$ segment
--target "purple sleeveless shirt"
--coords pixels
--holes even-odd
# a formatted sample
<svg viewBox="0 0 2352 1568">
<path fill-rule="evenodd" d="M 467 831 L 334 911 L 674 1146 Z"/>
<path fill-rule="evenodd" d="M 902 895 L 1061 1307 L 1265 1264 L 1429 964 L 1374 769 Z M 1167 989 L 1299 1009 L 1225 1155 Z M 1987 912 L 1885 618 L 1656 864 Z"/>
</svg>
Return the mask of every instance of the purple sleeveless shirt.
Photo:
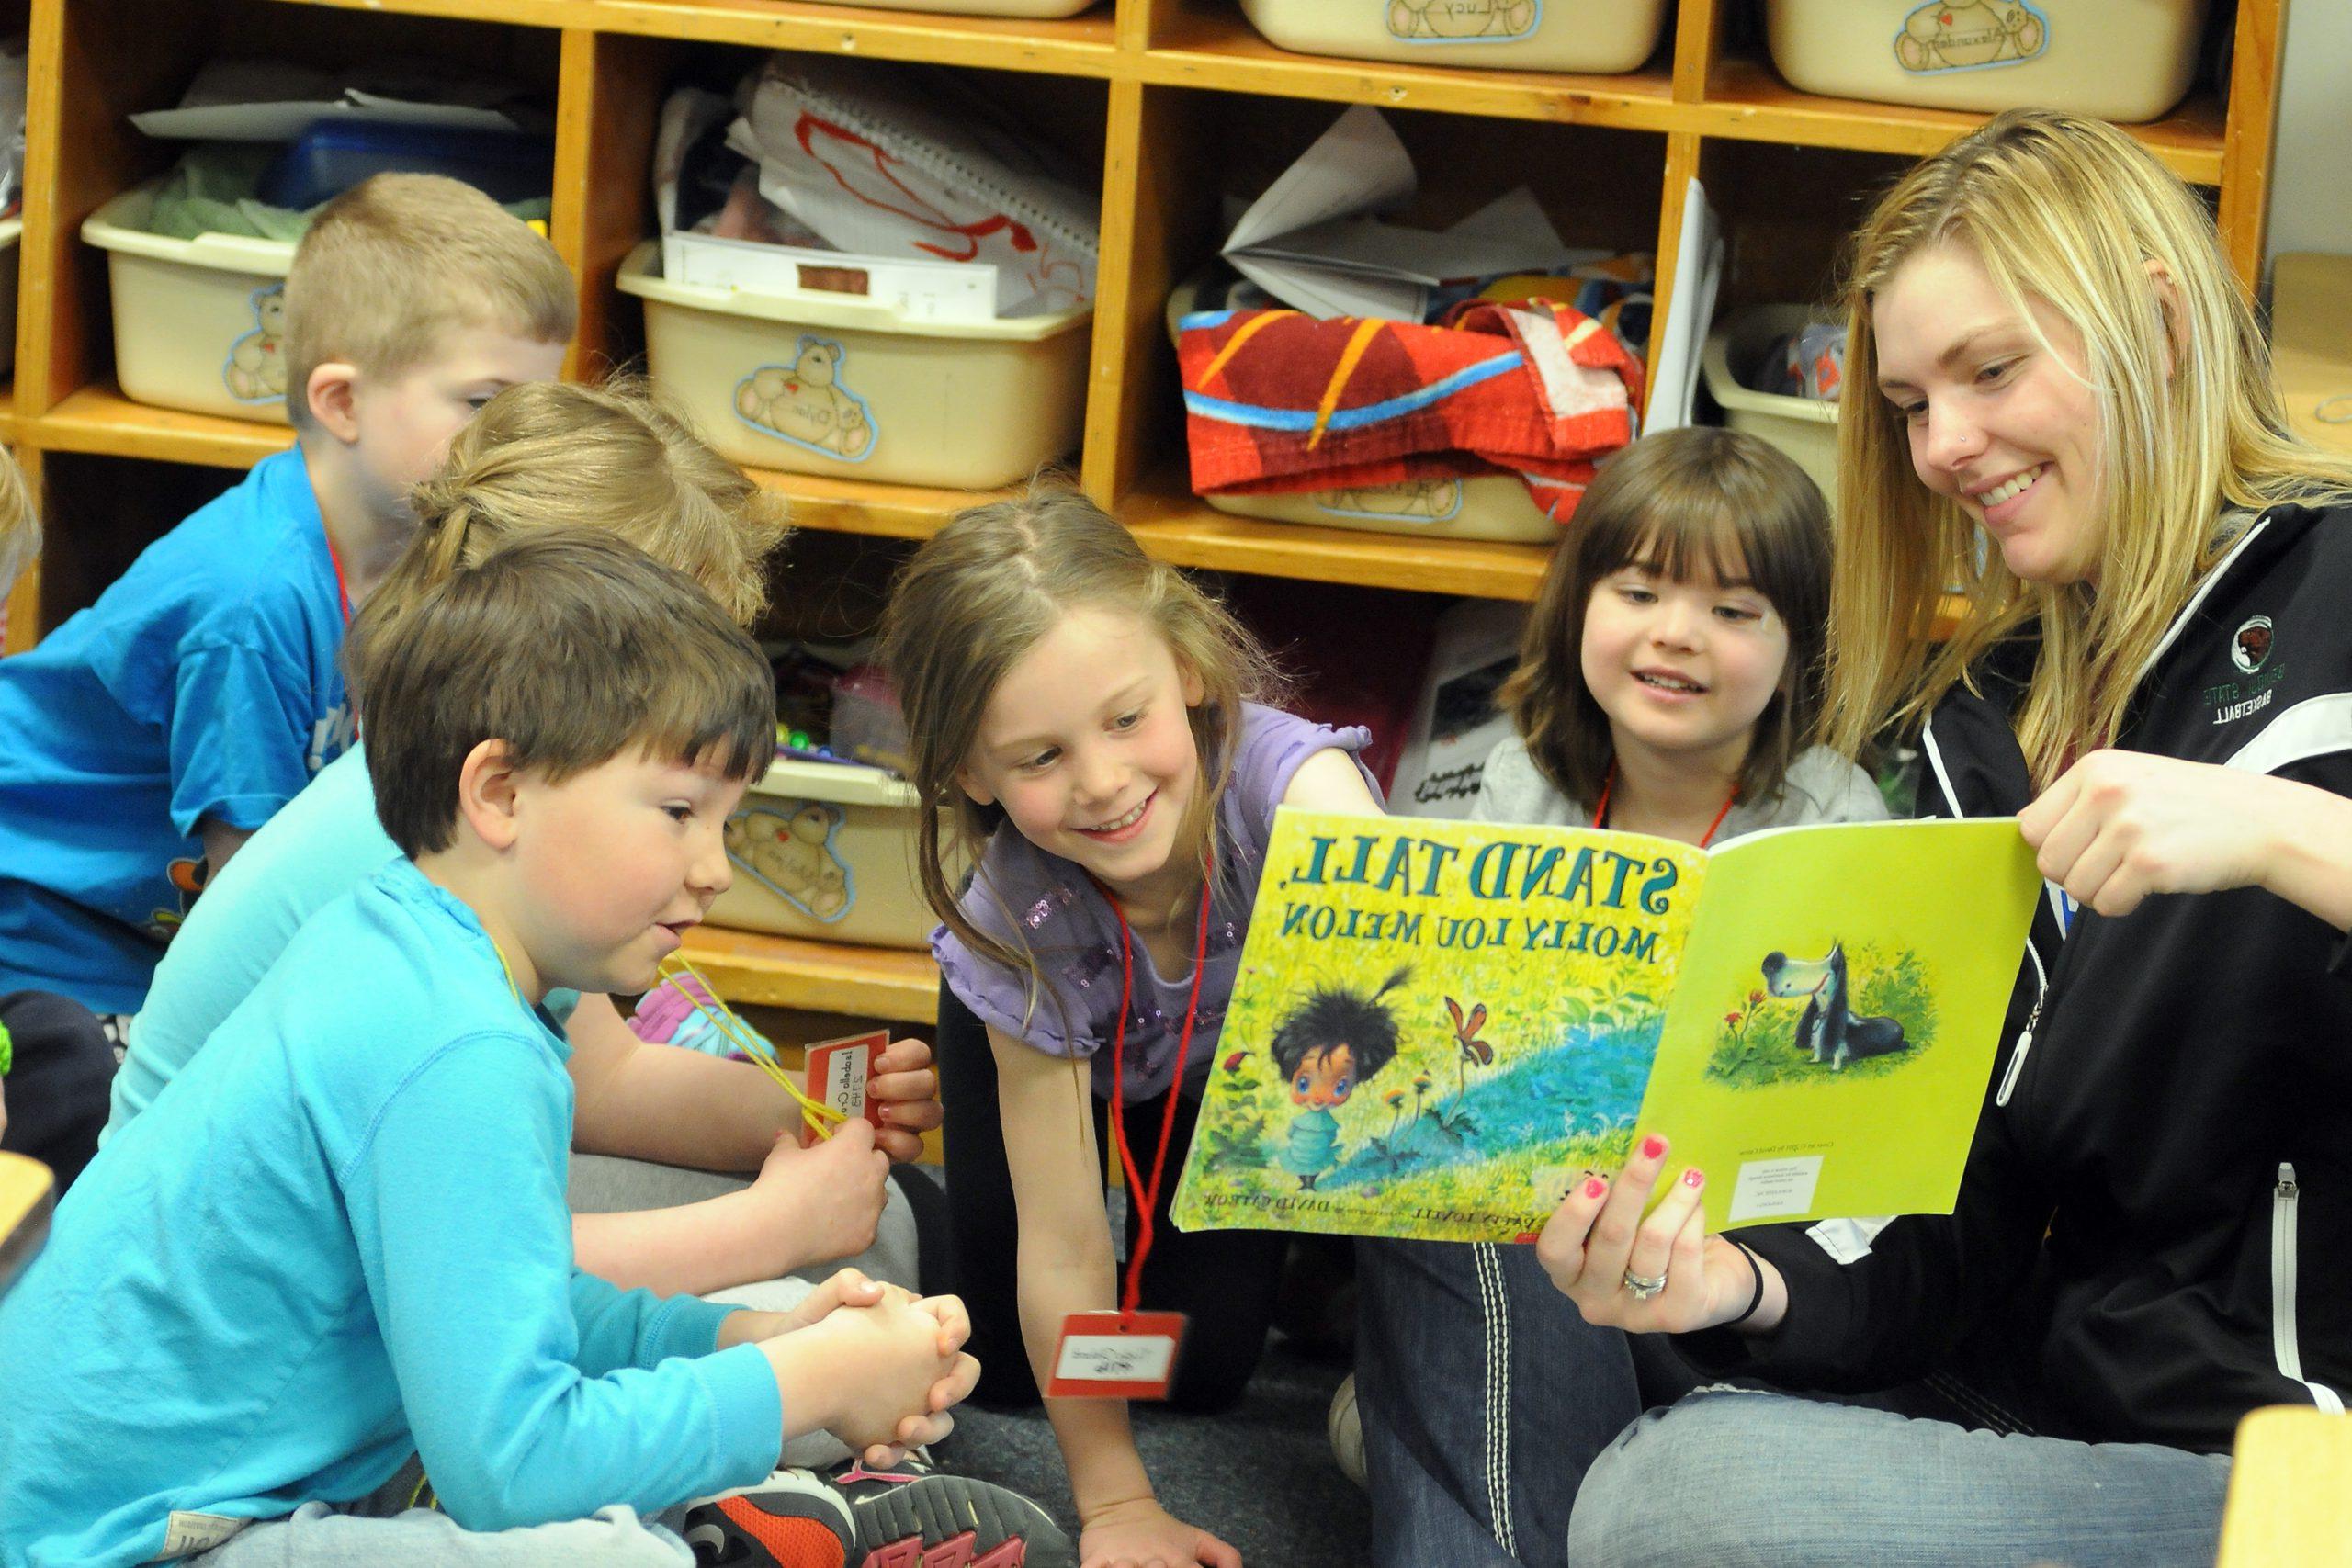
<svg viewBox="0 0 2352 1568">
<path fill-rule="evenodd" d="M 1080 866 L 1037 849 L 1008 823 L 992 835 L 960 908 L 980 931 L 1017 950 L 1028 946 L 1053 993 L 1031 998 L 1027 976 L 976 956 L 944 925 L 934 931 L 931 945 L 950 989 L 987 1024 L 1050 1055 L 1092 1059 L 1093 1092 L 1107 1100 L 1112 1087 L 1112 1044 L 1122 988 L 1118 918 Z M 1335 729 L 1254 704 L 1245 705 L 1231 777 L 1217 811 L 1222 863 L 1210 913 L 1204 971 L 1185 1075 L 1186 1094 L 1196 1097 L 1217 1052 L 1221 1024 L 1236 976 L 1276 808 L 1298 767 L 1317 751 L 1335 748 L 1359 754 L 1371 739 L 1362 727 Z M 1193 977 L 1189 970 L 1163 978 L 1141 941 L 1133 943 L 1133 987 L 1125 1042 L 1126 1099 L 1134 1104 L 1164 1094 L 1171 1079 Z"/>
</svg>

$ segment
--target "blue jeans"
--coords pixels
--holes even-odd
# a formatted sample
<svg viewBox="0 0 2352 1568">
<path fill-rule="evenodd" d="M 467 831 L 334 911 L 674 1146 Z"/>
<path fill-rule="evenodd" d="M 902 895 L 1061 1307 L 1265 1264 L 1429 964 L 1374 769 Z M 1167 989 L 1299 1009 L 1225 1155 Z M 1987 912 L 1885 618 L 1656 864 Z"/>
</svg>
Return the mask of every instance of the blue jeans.
<svg viewBox="0 0 2352 1568">
<path fill-rule="evenodd" d="M 2148 1444 L 2093 1443 L 1972 1430 L 1943 1422 L 1771 1393 L 1707 1390 L 1639 1417 L 1591 1464 L 1575 1505 L 1566 1547 L 1577 1568 L 1691 1563 L 1714 1568 L 1793 1563 L 1855 1568 L 2054 1563 L 2073 1568 L 2153 1568 L 2214 1562 L 2230 1470 L 2230 1459 Z"/>
<path fill-rule="evenodd" d="M 1375 1568 L 1564 1568 L 1569 1514 L 1583 1471 L 1643 1408 L 1634 1348 L 1623 1333 L 1590 1326 L 1541 1269 L 1532 1247 L 1367 1240 L 1359 1243 L 1358 1408 L 1363 1427 Z"/>
</svg>

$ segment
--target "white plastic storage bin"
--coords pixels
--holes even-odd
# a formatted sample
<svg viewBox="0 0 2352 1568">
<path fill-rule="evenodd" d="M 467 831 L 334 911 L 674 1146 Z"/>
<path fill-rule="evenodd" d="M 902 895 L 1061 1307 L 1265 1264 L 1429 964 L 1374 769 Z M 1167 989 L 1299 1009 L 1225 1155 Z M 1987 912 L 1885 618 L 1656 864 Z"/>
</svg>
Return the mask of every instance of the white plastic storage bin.
<svg viewBox="0 0 2352 1568">
<path fill-rule="evenodd" d="M 889 482 L 981 491 L 1011 484 L 1075 448 L 1081 437 L 1091 309 L 962 323 L 912 319 L 888 305 L 807 288 L 770 293 L 672 283 L 659 276 L 659 243 L 648 242 L 632 251 L 620 270 L 618 287 L 645 299 L 650 373 L 686 409 L 719 452 L 744 465 Z"/>
<path fill-rule="evenodd" d="M 1240 0 L 1241 8 L 1254 27 L 1273 44 L 1300 52 L 1428 64 L 1603 73 L 1630 72 L 1642 66 L 1657 49 L 1666 12 L 1665 0 Z"/>
<path fill-rule="evenodd" d="M 910 784 L 877 768 L 779 759 L 747 794 L 724 829 L 733 884 L 714 902 L 707 918 L 714 925 L 853 943 L 923 948 L 936 921 L 922 898 L 915 861 L 917 794 Z"/>
<path fill-rule="evenodd" d="M 1838 407 L 1837 402 L 1753 390 L 1743 379 L 1774 343 L 1820 319 L 1819 313 L 1799 305 L 1752 308 L 1725 319 L 1707 338 L 1702 353 L 1702 372 L 1709 394 L 1724 411 L 1727 426 L 1754 435 L 1786 453 L 1812 478 L 1834 509 L 1837 492 Z"/>
<path fill-rule="evenodd" d="M 938 14 L 999 17 L 1037 19 L 1069 17 L 1090 7 L 1096 0 L 816 0 L 821 4 L 847 4 L 897 10 L 913 10 Z"/>
<path fill-rule="evenodd" d="M 1544 543 L 1555 539 L 1562 530 L 1535 503 L 1525 484 L 1513 475 L 1492 473 L 1457 479 L 1431 479 L 1374 488 L 1262 494 L 1214 495 L 1202 498 L 1219 512 L 1272 521 L 1309 524 L 1423 537 Z"/>
<path fill-rule="evenodd" d="M 1767 0 L 1768 43 L 1775 66 L 1792 85 L 1810 93 L 1960 110 L 1991 112 L 2037 105 L 2116 121 L 2137 122 L 2161 118 L 2180 101 L 2191 84 L 2208 0 Z"/>
<path fill-rule="evenodd" d="M 141 186 L 112 198 L 83 223 L 82 238 L 107 253 L 118 379 L 122 394 L 137 401 L 200 412 L 286 423 L 283 283 L 296 247 L 290 243 L 209 233 L 186 241 L 147 231 L 153 188 Z"/>
<path fill-rule="evenodd" d="M 17 296 L 20 266 L 22 221 L 20 218 L 11 218 L 0 223 L 0 374 L 5 374 L 13 367 L 17 318 Z"/>
</svg>

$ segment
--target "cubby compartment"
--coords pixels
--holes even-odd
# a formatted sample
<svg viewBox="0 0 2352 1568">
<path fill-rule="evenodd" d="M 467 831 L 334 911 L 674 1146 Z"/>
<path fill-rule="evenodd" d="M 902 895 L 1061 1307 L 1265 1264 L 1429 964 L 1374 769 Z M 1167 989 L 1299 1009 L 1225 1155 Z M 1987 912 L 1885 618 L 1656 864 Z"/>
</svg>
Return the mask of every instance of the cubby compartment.
<svg viewBox="0 0 2352 1568">
<path fill-rule="evenodd" d="M 1043 465 L 1080 460 L 1097 277 L 1084 304 L 970 321 L 943 321 L 880 298 L 881 274 L 856 263 L 789 268 L 786 279 L 732 286 L 665 277 L 651 184 L 652 133 L 669 93 L 691 85 L 727 95 L 768 58 L 763 51 L 680 46 L 651 39 L 599 39 L 582 73 L 596 106 L 626 130 L 600 132 L 582 241 L 585 289 L 611 292 L 583 311 L 582 357 L 644 366 L 718 449 L 795 493 L 813 481 L 833 481 L 859 496 L 937 512 L 928 492 L 986 491 L 1018 480 Z M 1068 76 L 959 70 L 956 84 L 983 94 L 1049 144 L 1054 158 L 1099 188 L 1108 103 L 1103 84 Z M 874 186 L 876 203 L 891 191 L 889 167 L 865 149 L 866 162 L 842 177 Z M 842 68 L 880 72 L 917 85 L 943 68 L 862 62 Z M 953 255 L 971 247 L 944 229 L 930 255 Z M 821 80 L 825 58 L 803 53 L 790 62 Z M 1099 232 L 1100 190 L 1087 195 Z"/>
<path fill-rule="evenodd" d="M 1171 338 L 1194 299 L 1193 285 L 1217 266 L 1234 198 L 1254 199 L 1327 130 L 1342 110 L 1326 102 L 1213 95 L 1155 89 L 1152 115 L 1187 152 L 1171 164 L 1182 175 L 1155 191 L 1163 249 L 1136 269 L 1136 287 L 1168 280 L 1158 299 L 1134 299 L 1131 309 L 1155 308 L 1162 329 L 1148 350 L 1148 375 L 1129 374 L 1148 387 L 1151 414 L 1139 431 L 1136 466 L 1146 485 L 1193 500 L 1184 398 L 1201 389 L 1183 386 Z M 1657 244 L 1665 139 L 1635 132 L 1568 125 L 1513 125 L 1510 158 L 1496 158 L 1493 123 L 1464 115 L 1395 110 L 1386 115 L 1419 175 L 1412 199 L 1383 216 L 1404 226 L 1442 231 L 1521 185 L 1529 187 L 1564 246 L 1612 253 L 1652 253 Z M 1293 529 L 1346 529 L 1396 536 L 1436 552 L 1471 543 L 1544 550 L 1561 531 L 1521 479 L 1492 470 L 1465 477 L 1430 476 L 1374 487 L 1350 485 L 1281 493 L 1213 493 L 1192 503 Z M 1341 385 L 1337 407 L 1351 407 Z"/>
<path fill-rule="evenodd" d="M 560 40 L 547 30 L 498 23 L 359 13 L 255 0 L 191 0 L 164 8 L 117 0 L 74 0 L 59 20 L 65 69 L 55 87 L 62 130 L 45 190 L 28 181 L 28 217 L 44 200 L 54 204 L 29 231 L 52 251 L 42 264 L 55 282 L 46 318 L 26 338 L 42 347 L 43 383 L 33 398 L 41 410 L 73 400 L 72 417 L 119 421 L 132 430 L 153 417 L 137 400 L 191 412 L 283 423 L 282 400 L 257 366 L 239 372 L 237 347 L 254 348 L 271 336 L 268 296 L 291 244 L 207 235 L 182 243 L 145 232 L 138 191 L 170 169 L 189 144 L 148 137 L 129 122 L 130 113 L 175 106 L 203 63 L 217 58 L 267 58 L 327 71 L 411 59 L 429 69 L 510 78 L 550 115 L 555 103 Z M 109 261 L 122 261 L 136 276 L 119 318 L 108 280 Z M 104 209 L 99 237 L 115 239 L 112 252 L 84 240 L 83 225 Z"/>
</svg>

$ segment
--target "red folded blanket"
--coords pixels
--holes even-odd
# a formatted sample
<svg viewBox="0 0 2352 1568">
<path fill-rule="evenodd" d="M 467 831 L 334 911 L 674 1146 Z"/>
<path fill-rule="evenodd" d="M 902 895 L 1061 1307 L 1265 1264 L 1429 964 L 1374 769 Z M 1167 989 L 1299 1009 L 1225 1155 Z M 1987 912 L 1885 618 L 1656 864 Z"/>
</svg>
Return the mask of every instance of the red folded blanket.
<svg viewBox="0 0 2352 1568">
<path fill-rule="evenodd" d="M 1180 321 L 1179 351 L 1185 389 L 1193 485 L 1198 493 L 1261 493 L 1371 487 L 1502 469 L 1519 474 L 1554 520 L 1566 522 L 1599 459 L 1632 439 L 1642 367 L 1601 324 L 1558 302 L 1532 299 L 1509 305 L 1471 301 L 1445 326 L 1346 318 L 1320 321 L 1289 310 L 1209 311 Z"/>
</svg>

